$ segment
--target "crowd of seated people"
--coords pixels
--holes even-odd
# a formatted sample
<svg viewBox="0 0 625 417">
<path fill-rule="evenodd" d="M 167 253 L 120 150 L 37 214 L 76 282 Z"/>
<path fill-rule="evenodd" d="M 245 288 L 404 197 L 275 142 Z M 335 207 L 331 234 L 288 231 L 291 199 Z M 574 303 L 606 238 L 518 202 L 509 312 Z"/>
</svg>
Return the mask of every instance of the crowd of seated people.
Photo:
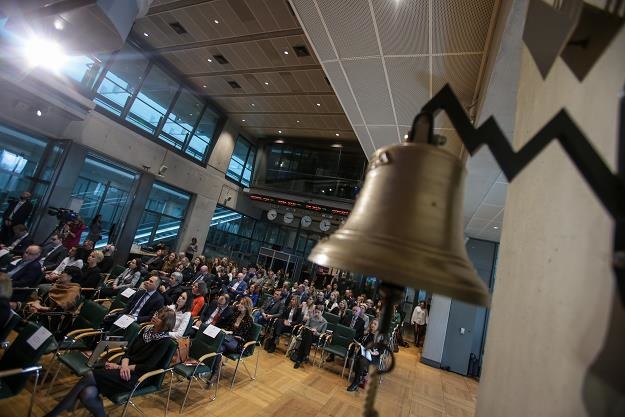
<svg viewBox="0 0 625 417">
<path fill-rule="evenodd" d="M 108 331 L 123 315 L 142 325 L 149 324 L 128 348 L 126 356 L 121 364 L 107 364 L 105 369 L 86 375 L 49 415 L 57 415 L 79 398 L 93 415 L 103 415 L 102 403 L 98 395 L 126 390 L 156 362 L 142 353 L 150 344 L 166 337 L 176 339 L 194 335 L 202 325 L 211 325 L 229 331 L 219 351 L 225 353 L 241 353 L 242 346 L 251 339 L 252 322 L 262 325 L 268 354 L 275 351 L 283 334 L 295 334 L 296 329 L 301 340 L 293 356 L 294 368 L 301 368 L 308 359 L 312 347 L 328 329 L 324 312 L 336 314 L 340 324 L 355 329 L 354 340 L 367 347 L 371 342 L 377 329 L 377 320 L 371 318 L 379 316 L 381 305 L 363 294 L 355 298 L 351 289 L 343 287 L 334 279 L 322 288 L 317 288 L 307 279 L 293 285 L 283 271 L 274 272 L 259 265 L 241 268 L 227 258 L 207 259 L 201 255 L 191 258 L 161 248 L 150 258 L 133 258 L 104 281 L 100 265 L 115 252 L 113 246 L 106 246 L 105 251 L 93 250 L 93 242 L 86 240 L 83 245 L 67 247 L 62 244 L 60 236 L 54 234 L 45 246 L 28 245 L 19 258 L 12 257 L 13 266 L 6 274 L 15 289 L 9 299 L 11 308 L 33 314 L 43 314 L 50 311 L 70 311 L 76 308 L 82 298 L 94 298 L 125 299 L 123 307 L 109 312 L 101 326 Z M 368 363 L 376 364 L 376 352 L 354 350 L 355 382 L 359 383 L 364 379 Z M 19 292 L 19 287 L 38 288 L 39 292 Z M 157 356 L 160 348 L 147 349 Z M 0 308 L 7 303 L 0 298 Z M 215 373 L 209 383 L 215 382 Z M 326 360 L 333 361 L 331 354 Z"/>
</svg>

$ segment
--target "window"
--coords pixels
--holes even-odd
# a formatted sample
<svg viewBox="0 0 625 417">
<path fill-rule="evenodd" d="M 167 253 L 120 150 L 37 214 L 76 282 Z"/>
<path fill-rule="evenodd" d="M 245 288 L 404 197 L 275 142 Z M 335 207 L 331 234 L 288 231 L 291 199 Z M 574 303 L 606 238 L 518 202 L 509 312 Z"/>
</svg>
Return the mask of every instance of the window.
<svg viewBox="0 0 625 417">
<path fill-rule="evenodd" d="M 99 213 L 102 217 L 102 227 L 101 238 L 96 242 L 96 248 L 100 248 L 110 242 L 115 242 L 115 237 L 126 215 L 129 205 L 129 196 L 138 173 L 126 169 L 108 161 L 90 155 L 86 158 L 73 190 L 72 197 L 83 201 L 79 213 L 88 226 L 92 219 Z M 82 238 L 86 237 L 89 231 L 85 230 Z"/>
<path fill-rule="evenodd" d="M 182 225 L 191 197 L 188 193 L 170 187 L 158 182 L 155 182 L 148 198 L 142 219 L 137 229 L 133 243 L 141 245 L 151 245 L 155 243 L 163 244 L 171 248 L 175 247 L 177 242 L 179 229 Z"/>
<path fill-rule="evenodd" d="M 186 90 L 183 90 L 180 94 L 161 131 L 159 138 L 165 141 L 178 149 L 182 149 L 189 139 L 195 125 L 203 110 L 203 103 L 196 97 Z"/>
<path fill-rule="evenodd" d="M 152 66 L 136 97 L 131 106 L 126 119 L 131 123 L 151 134 L 155 133 L 158 126 L 165 115 L 178 89 L 178 83 L 166 74 L 158 67 Z M 182 145 L 170 143 L 178 149 L 182 149 Z"/>
<path fill-rule="evenodd" d="M 5 211 L 11 199 L 18 198 L 23 191 L 31 191 L 33 204 L 35 208 L 47 192 L 51 180 L 63 153 L 63 146 L 34 137 L 0 125 L 0 213 Z"/>
<path fill-rule="evenodd" d="M 227 177 L 241 184 L 241 185 L 249 187 L 252 178 L 256 148 L 249 142 L 241 136 L 239 136 L 235 145 L 227 172 Z"/>
<path fill-rule="evenodd" d="M 123 48 L 116 54 L 110 68 L 99 87 L 97 91 L 95 102 L 119 117 L 122 114 L 127 102 L 132 96 L 136 90 L 140 87 L 144 74 L 149 62 L 138 50 L 126 43 Z"/>
<path fill-rule="evenodd" d="M 104 63 L 110 56 L 107 55 L 101 58 L 100 57 L 82 56 L 71 56 L 63 69 L 63 74 L 70 79 L 77 83 L 84 92 L 91 92 L 94 87 L 104 68 Z"/>
<path fill-rule="evenodd" d="M 206 155 L 216 129 L 219 116 L 207 107 L 206 107 L 202 116 L 198 124 L 195 132 L 189 143 L 185 152 L 189 155 L 198 160 L 202 160 Z"/>
</svg>

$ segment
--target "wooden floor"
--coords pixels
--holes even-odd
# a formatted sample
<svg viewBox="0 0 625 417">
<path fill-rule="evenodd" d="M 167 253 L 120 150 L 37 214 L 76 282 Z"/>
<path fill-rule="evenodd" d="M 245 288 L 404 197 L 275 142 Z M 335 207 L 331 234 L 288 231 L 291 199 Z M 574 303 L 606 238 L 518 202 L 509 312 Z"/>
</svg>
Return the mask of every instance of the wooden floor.
<svg viewBox="0 0 625 417">
<path fill-rule="evenodd" d="M 198 384 L 192 387 L 183 415 L 189 416 L 226 417 L 289 417 L 293 416 L 310 417 L 358 417 L 362 415 L 363 390 L 352 393 L 346 391 L 346 380 L 340 378 L 341 365 L 338 360 L 322 369 L 307 364 L 301 369 L 293 369 L 293 363 L 283 355 L 283 345 L 275 353 L 269 354 L 261 349 L 257 380 L 250 380 L 244 370 L 237 375 L 238 382 L 232 391 L 228 389 L 234 366 L 232 361 L 223 368 L 222 379 L 217 399 L 211 402 L 208 390 Z M 384 376 L 376 402 L 376 407 L 382 417 L 470 417 L 474 415 L 478 383 L 471 379 L 429 367 L 420 363 L 417 349 L 413 346 L 409 348 L 402 348 L 397 355 L 397 365 L 393 372 Z M 77 379 L 66 374 L 61 374 L 50 396 L 45 395 L 48 387 L 41 387 L 32 415 L 43 416 L 65 394 Z M 27 415 L 31 386 L 29 391 L 11 399 L 0 400 L 0 414 L 4 417 L 22 417 Z M 163 394 L 137 399 L 136 403 L 150 417 L 162 416 L 166 399 L 166 390 Z M 174 385 L 168 415 L 178 415 L 187 383 L 181 382 Z M 121 416 L 121 409 L 106 401 L 107 413 L 112 416 Z M 82 407 L 75 415 L 88 415 Z M 128 416 L 140 415 L 137 411 L 130 409 Z"/>
</svg>

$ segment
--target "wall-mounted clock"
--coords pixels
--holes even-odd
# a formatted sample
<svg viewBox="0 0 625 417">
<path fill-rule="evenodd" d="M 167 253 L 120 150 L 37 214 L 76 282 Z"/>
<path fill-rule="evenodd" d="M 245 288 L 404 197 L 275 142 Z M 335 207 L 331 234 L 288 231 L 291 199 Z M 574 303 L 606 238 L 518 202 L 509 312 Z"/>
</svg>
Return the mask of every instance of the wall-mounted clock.
<svg viewBox="0 0 625 417">
<path fill-rule="evenodd" d="M 294 216 L 292 212 L 288 212 L 284 214 L 283 219 L 284 223 L 289 224 L 293 222 L 294 218 Z"/>
<path fill-rule="evenodd" d="M 328 219 L 322 219 L 319 226 L 320 230 L 325 232 L 329 230 L 331 226 L 331 221 Z"/>
<path fill-rule="evenodd" d="M 306 215 L 302 217 L 300 222 L 301 226 L 306 228 L 310 226 L 312 222 L 312 221 L 311 217 Z"/>
<path fill-rule="evenodd" d="M 270 209 L 267 213 L 267 219 L 271 221 L 275 220 L 277 217 L 277 211 L 274 209 Z"/>
</svg>

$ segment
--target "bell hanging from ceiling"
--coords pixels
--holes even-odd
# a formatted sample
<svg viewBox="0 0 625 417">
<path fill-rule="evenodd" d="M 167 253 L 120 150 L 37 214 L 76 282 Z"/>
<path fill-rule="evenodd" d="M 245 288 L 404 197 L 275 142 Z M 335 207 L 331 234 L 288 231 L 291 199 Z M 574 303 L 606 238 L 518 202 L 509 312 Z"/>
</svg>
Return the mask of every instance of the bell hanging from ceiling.
<svg viewBox="0 0 625 417">
<path fill-rule="evenodd" d="M 488 305 L 488 292 L 484 283 L 477 274 L 466 253 L 463 230 L 463 191 L 466 172 L 462 162 L 455 156 L 428 143 L 405 142 L 378 149 L 371 158 L 363 187 L 355 203 L 354 208 L 343 227 L 314 247 L 308 259 L 320 265 L 338 268 L 371 276 L 402 286 L 425 290 L 473 304 Z"/>
</svg>

